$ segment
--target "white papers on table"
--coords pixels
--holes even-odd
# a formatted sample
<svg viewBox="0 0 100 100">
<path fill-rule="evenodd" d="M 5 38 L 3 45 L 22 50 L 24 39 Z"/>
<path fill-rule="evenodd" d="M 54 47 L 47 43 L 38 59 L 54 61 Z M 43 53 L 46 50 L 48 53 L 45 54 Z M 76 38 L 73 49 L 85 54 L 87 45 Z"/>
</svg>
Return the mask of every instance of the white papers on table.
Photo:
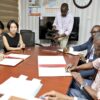
<svg viewBox="0 0 100 100">
<path fill-rule="evenodd" d="M 4 58 L 1 62 L 0 60 L 0 65 L 3 65 L 14 66 L 21 62 L 22 61 L 24 60 L 22 59 L 17 59 L 9 58 L 11 59 L 7 58 Z"/>
<path fill-rule="evenodd" d="M 78 51 L 68 50 L 70 51 L 66 52 L 67 53 L 74 55 L 79 55 L 84 53 Z M 63 52 L 63 49 L 58 49 L 58 51 Z"/>
<path fill-rule="evenodd" d="M 41 64 L 65 64 L 66 66 L 66 64 L 65 60 L 63 56 L 38 56 L 38 62 L 39 66 Z"/>
<path fill-rule="evenodd" d="M 6 57 L 1 61 L 0 62 L 1 66 L 2 65 L 15 66 L 16 65 L 30 56 L 31 55 L 18 54 L 9 54 L 4 56 Z"/>
<path fill-rule="evenodd" d="M 0 99 L 1 100 L 41 100 L 41 99 L 33 97 L 32 99 L 28 99 L 16 97 L 13 96 L 9 97 L 9 95 L 6 95 L 1 98 Z"/>
<path fill-rule="evenodd" d="M 41 67 L 43 66 L 39 67 L 39 76 L 43 76 L 42 77 L 46 76 L 47 77 L 48 76 L 50 77 L 53 76 L 51 77 L 56 76 L 72 76 L 70 72 L 66 72 L 64 67 L 53 67 L 55 68 L 51 67 L 52 68 L 48 67 Z"/>
<path fill-rule="evenodd" d="M 14 54 L 12 53 L 7 55 L 4 57 L 9 58 L 17 58 L 18 60 L 18 58 L 26 60 L 24 59 L 26 59 L 31 55 L 19 54 Z"/>
<path fill-rule="evenodd" d="M 0 93 L 5 95 L 3 96 L 2 97 L 3 99 L 0 98 L 0 100 L 4 100 L 8 100 L 9 97 L 13 96 L 17 97 L 24 98 L 27 100 L 33 100 L 33 97 L 35 97 L 39 91 L 42 86 L 41 80 L 36 79 L 34 78 L 31 80 L 26 80 L 25 77 L 24 76 L 21 76 L 21 78 L 19 76 L 19 78 L 10 77 L 10 78 L 0 85 Z M 4 99 L 4 98 L 8 98 L 6 99 Z M 23 77 L 24 77 L 23 79 L 22 77 Z"/>
<path fill-rule="evenodd" d="M 11 99 L 12 95 L 11 97 L 8 93 L 8 95 L 5 95 L 0 98 L 0 100 L 37 100 L 41 100 L 41 99 L 33 97 L 30 99 L 23 98 L 17 99 L 16 98 L 16 97 L 12 99 Z M 18 96 L 17 98 L 19 98 Z M 14 97 L 14 96 L 13 95 L 13 97 Z"/>
<path fill-rule="evenodd" d="M 47 76 L 45 77 L 49 76 L 48 77 L 50 76 L 54 77 L 52 76 L 71 76 L 71 74 L 70 73 L 65 71 L 66 64 L 65 60 L 63 56 L 38 56 L 38 68 L 39 76 L 43 76 L 41 77 Z"/>
</svg>

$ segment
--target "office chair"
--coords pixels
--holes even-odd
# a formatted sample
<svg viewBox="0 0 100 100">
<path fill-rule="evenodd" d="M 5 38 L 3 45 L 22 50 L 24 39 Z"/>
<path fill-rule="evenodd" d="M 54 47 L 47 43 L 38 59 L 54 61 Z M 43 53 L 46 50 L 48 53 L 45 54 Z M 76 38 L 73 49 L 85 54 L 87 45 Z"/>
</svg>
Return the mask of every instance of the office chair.
<svg viewBox="0 0 100 100">
<path fill-rule="evenodd" d="M 35 33 L 30 30 L 20 30 L 20 32 L 22 36 L 23 42 L 25 43 L 26 47 L 33 46 L 35 45 Z"/>
<path fill-rule="evenodd" d="M 25 43 L 26 47 L 29 47 L 37 45 L 42 46 L 44 46 L 38 43 L 35 43 L 35 32 L 33 32 L 30 30 L 20 30 L 20 32 L 22 36 L 23 42 Z"/>
<path fill-rule="evenodd" d="M 74 22 L 72 31 L 69 37 L 69 41 L 78 41 L 79 35 L 79 27 L 80 21 L 80 17 L 74 17 Z"/>
</svg>

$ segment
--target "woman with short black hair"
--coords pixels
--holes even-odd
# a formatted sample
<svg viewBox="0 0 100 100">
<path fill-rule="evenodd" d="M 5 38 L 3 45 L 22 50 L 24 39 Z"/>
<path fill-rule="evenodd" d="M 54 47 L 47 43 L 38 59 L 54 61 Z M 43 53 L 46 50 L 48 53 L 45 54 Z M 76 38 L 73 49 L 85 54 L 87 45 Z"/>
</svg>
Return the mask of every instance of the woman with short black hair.
<svg viewBox="0 0 100 100">
<path fill-rule="evenodd" d="M 10 20 L 7 25 L 8 30 L 9 32 L 4 34 L 3 39 L 4 44 L 5 48 L 4 47 L 5 51 L 5 52 L 15 50 L 22 50 L 20 49 L 25 48 L 25 44 L 23 42 L 21 34 L 17 33 L 18 29 L 18 23 L 14 20 Z"/>
</svg>

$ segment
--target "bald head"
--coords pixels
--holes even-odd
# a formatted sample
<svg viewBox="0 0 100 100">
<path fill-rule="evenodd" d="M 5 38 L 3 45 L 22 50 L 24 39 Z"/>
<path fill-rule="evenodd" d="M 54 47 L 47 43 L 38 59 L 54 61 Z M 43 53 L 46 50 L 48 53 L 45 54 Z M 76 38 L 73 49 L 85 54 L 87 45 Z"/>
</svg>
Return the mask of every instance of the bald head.
<svg viewBox="0 0 100 100">
<path fill-rule="evenodd" d="M 68 9 L 68 4 L 67 3 L 63 3 L 61 6 L 61 13 L 62 17 L 65 17 L 67 15 Z"/>
</svg>

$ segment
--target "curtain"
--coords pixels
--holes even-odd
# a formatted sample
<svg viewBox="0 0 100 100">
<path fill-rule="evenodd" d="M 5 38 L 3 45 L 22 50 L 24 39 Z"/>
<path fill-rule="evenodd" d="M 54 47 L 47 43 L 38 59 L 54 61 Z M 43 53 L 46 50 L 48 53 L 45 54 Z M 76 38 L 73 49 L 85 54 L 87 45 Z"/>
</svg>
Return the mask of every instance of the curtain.
<svg viewBox="0 0 100 100">
<path fill-rule="evenodd" d="M 7 22 L 12 19 L 16 20 L 18 23 L 18 0 L 0 0 L 0 19 L 3 23 L 5 27 L 5 31 L 7 31 L 6 25 L 7 27 Z"/>
</svg>

